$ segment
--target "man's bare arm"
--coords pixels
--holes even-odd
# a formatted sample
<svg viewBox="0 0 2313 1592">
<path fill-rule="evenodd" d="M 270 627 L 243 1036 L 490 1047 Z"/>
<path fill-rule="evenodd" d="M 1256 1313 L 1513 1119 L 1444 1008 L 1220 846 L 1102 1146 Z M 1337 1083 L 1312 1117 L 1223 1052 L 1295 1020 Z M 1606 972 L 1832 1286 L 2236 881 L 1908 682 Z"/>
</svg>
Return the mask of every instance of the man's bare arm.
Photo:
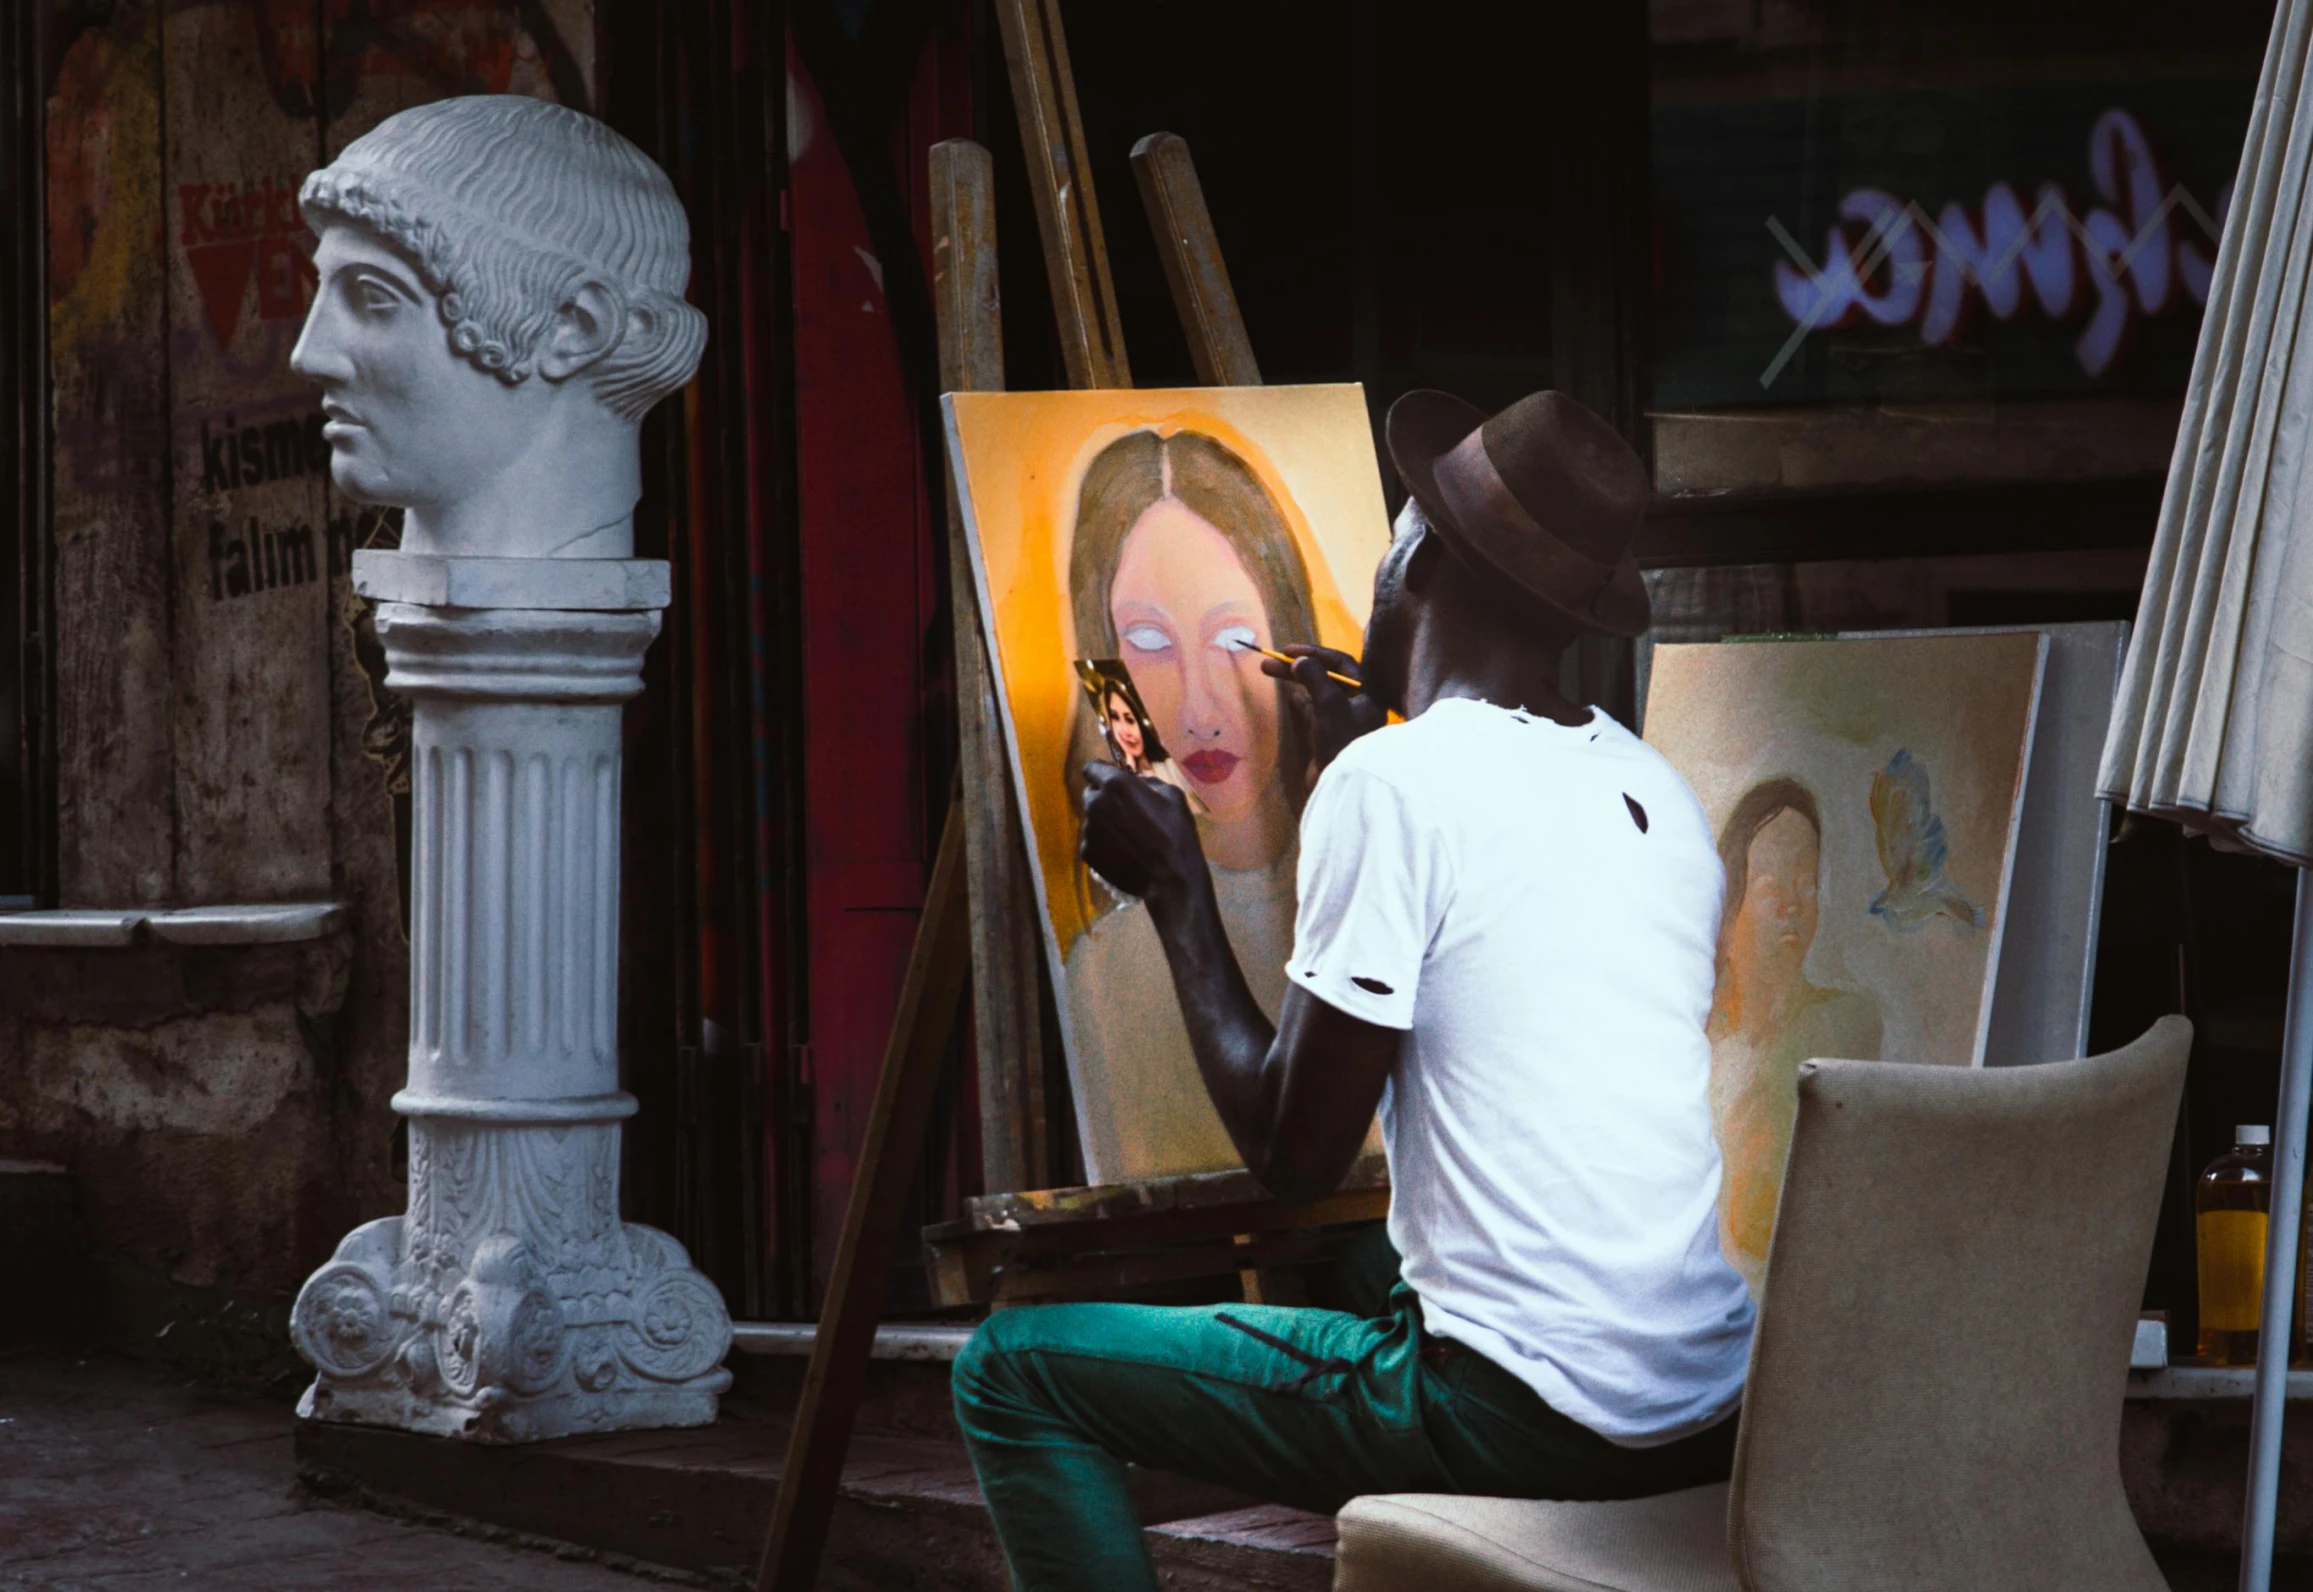
<svg viewBox="0 0 2313 1592">
<path fill-rule="evenodd" d="M 1227 939 L 1193 820 L 1178 790 L 1097 763 L 1088 768 L 1084 858 L 1103 877 L 1143 898 L 1167 956 L 1194 1056 L 1215 1107 L 1249 1169 L 1273 1195 L 1290 1200 L 1316 1199 L 1336 1190 L 1356 1158 L 1403 1043 L 1403 1033 L 1352 1017 L 1298 988 L 1288 988 L 1278 1024 L 1273 1026 L 1254 999 Z"/>
</svg>

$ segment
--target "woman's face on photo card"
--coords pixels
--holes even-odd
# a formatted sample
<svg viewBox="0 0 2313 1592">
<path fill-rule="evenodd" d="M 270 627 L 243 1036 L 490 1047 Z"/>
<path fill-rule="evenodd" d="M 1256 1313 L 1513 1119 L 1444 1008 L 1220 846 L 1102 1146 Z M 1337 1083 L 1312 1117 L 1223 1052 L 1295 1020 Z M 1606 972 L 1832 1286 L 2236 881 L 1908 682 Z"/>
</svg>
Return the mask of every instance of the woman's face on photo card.
<svg viewBox="0 0 2313 1592">
<path fill-rule="evenodd" d="M 1126 764 L 1138 770 L 1145 766 L 1147 750 L 1139 719 L 1127 694 L 1120 688 L 1112 686 L 1105 692 L 1107 734 Z"/>
</svg>

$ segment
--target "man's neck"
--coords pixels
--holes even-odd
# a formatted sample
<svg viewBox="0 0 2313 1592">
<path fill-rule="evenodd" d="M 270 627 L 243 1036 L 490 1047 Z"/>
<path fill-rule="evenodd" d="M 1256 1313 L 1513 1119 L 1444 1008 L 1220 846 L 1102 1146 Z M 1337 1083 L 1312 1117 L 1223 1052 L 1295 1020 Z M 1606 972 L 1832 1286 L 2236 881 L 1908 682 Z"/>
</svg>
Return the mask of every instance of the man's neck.
<svg viewBox="0 0 2313 1592">
<path fill-rule="evenodd" d="M 1412 719 L 1442 699 L 1471 699 L 1514 710 L 1524 710 L 1569 726 L 1588 722 L 1590 709 L 1567 696 L 1559 686 L 1563 647 L 1469 645 L 1466 632 L 1455 634 L 1425 623 L 1416 633 L 1406 695 L 1406 716 Z"/>
</svg>

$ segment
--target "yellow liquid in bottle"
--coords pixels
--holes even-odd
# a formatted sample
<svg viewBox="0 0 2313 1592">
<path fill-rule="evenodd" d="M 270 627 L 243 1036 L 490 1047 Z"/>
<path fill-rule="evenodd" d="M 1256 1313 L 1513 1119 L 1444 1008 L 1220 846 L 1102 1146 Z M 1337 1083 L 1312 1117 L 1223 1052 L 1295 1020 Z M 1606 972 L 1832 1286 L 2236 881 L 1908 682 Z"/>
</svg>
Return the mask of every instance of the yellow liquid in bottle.
<svg viewBox="0 0 2313 1592">
<path fill-rule="evenodd" d="M 2247 1365 L 2255 1363 L 2260 1325 L 2268 1216 L 2263 1210 L 2221 1209 L 2200 1211 L 2196 1221 L 2199 1255 L 2200 1303 L 2199 1357 L 2216 1364 Z"/>
<path fill-rule="evenodd" d="M 2271 1184 L 2266 1130 L 2256 1125 L 2242 1125 L 2231 1150 L 2208 1165 L 2197 1179 L 2195 1193 L 2199 1321 L 2197 1346 L 2201 1360 L 2218 1365 L 2255 1365 L 2259 1348 Z"/>
</svg>

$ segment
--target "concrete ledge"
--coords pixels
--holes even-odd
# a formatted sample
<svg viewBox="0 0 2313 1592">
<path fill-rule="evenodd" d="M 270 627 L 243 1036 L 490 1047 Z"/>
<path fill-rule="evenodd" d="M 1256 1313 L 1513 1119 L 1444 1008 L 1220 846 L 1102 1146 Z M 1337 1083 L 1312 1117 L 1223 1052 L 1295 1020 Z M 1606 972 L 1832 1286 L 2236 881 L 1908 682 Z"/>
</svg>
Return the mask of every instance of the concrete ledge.
<svg viewBox="0 0 2313 1592">
<path fill-rule="evenodd" d="M 224 904 L 175 909 L 57 909 L 0 913 L 0 947 L 128 947 L 148 940 L 177 945 L 204 946 L 301 943 L 322 939 L 346 925 L 350 910 L 341 902 Z"/>
<path fill-rule="evenodd" d="M 105 911 L 72 909 L 22 912 L 0 915 L 0 946 L 89 947 L 127 946 L 136 943 L 147 914 L 133 911 Z"/>
<path fill-rule="evenodd" d="M 2131 1370 L 2127 1394 L 2130 1400 L 2249 1400 L 2254 1392 L 2255 1367 L 2227 1367 L 2188 1365 L 2172 1365 L 2155 1371 Z M 2291 1369 L 2286 1376 L 2286 1396 L 2289 1401 L 2313 1400 L 2313 1369 Z"/>
<path fill-rule="evenodd" d="M 319 939 L 343 926 L 350 914 L 343 903 L 320 902 L 271 905 L 205 906 L 154 913 L 146 922 L 154 938 L 173 944 L 202 945 L 295 943 Z"/>
<path fill-rule="evenodd" d="M 871 1359 L 952 1363 L 975 1330 L 969 1326 L 924 1325 L 884 1325 L 877 1328 Z M 818 1329 L 815 1323 L 738 1322 L 734 1324 L 734 1350 L 754 1355 L 809 1356 L 815 1347 Z"/>
</svg>

